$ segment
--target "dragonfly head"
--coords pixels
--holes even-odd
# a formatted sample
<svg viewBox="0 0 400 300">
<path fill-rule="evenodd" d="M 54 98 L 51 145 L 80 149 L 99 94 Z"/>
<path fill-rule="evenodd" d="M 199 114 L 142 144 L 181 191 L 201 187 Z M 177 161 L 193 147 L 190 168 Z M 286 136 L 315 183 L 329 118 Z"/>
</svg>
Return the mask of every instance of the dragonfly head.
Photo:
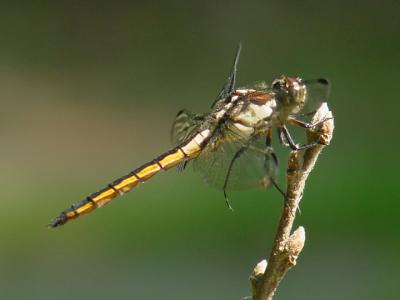
<svg viewBox="0 0 400 300">
<path fill-rule="evenodd" d="M 274 80 L 272 84 L 272 88 L 276 98 L 278 107 L 282 110 L 289 114 L 295 114 L 299 112 L 305 104 L 307 93 L 306 85 L 303 82 L 301 78 L 296 78 L 288 77 L 283 75 L 278 79 Z"/>
</svg>

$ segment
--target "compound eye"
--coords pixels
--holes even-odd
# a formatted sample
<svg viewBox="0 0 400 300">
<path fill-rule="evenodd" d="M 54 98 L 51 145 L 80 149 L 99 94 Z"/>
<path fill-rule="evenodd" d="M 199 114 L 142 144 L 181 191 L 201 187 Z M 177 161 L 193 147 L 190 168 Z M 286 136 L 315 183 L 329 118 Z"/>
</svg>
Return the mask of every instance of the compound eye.
<svg viewBox="0 0 400 300">
<path fill-rule="evenodd" d="M 272 85 L 273 90 L 278 91 L 282 90 L 283 86 L 282 82 L 278 80 L 276 81 L 274 81 Z"/>
</svg>

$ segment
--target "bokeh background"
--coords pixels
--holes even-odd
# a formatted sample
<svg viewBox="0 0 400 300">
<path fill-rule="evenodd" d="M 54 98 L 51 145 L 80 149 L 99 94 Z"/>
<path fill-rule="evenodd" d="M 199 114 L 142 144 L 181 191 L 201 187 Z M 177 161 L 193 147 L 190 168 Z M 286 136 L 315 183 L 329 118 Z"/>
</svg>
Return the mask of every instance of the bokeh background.
<svg viewBox="0 0 400 300">
<path fill-rule="evenodd" d="M 282 204 L 279 194 L 275 190 L 239 192 L 230 194 L 235 213 L 227 211 L 221 193 L 206 186 L 190 168 L 181 174 L 173 170 L 160 175 L 104 208 L 58 229 L 48 230 L 45 225 L 62 210 L 169 148 L 169 128 L 177 111 L 182 108 L 206 112 L 227 76 L 238 41 L 243 47 L 239 70 L 239 86 L 266 79 L 268 83 L 283 73 L 305 78 L 328 77 L 332 83 L 330 106 L 335 115 L 336 129 L 332 145 L 325 149 L 308 181 L 297 224 L 306 227 L 307 241 L 297 266 L 286 277 L 275 299 L 398 299 L 399 267 L 399 152 L 398 131 L 400 48 L 399 1 L 185 1 L 147 2 L 56 1 L 6 2 L 0 3 L 0 191 L 0 299 L 240 299 L 250 295 L 248 277 L 255 264 L 269 254 Z M 288 151 L 276 144 L 284 168 Z M 305 135 L 301 131 L 296 136 L 300 141 Z"/>
</svg>

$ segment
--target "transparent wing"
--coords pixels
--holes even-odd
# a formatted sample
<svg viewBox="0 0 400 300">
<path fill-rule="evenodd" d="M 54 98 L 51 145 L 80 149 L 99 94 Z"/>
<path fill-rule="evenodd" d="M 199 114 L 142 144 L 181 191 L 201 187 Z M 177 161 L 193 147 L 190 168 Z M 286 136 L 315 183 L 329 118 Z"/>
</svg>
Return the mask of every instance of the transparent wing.
<svg viewBox="0 0 400 300">
<path fill-rule="evenodd" d="M 201 174 L 202 176 L 209 185 L 218 189 L 233 190 L 239 190 L 257 188 L 265 188 L 269 186 L 271 178 L 275 178 L 277 174 L 277 160 L 275 154 L 265 150 L 265 140 L 260 138 L 247 143 L 239 141 L 231 142 L 227 141 L 222 143 L 215 149 L 211 149 L 205 148 L 200 156 L 194 160 L 193 166 L 195 171 Z"/>
<path fill-rule="evenodd" d="M 197 130 L 204 120 L 204 116 L 202 115 L 195 114 L 187 110 L 183 109 L 183 110 L 179 111 L 172 126 L 171 131 L 171 139 L 174 145 L 177 145 L 183 142 L 193 134 Z"/>
<path fill-rule="evenodd" d="M 241 44 L 239 44 L 236 53 L 234 61 L 229 77 L 228 77 L 224 86 L 221 90 L 211 107 L 213 108 L 218 103 L 222 101 L 225 101 L 226 98 L 232 94 L 235 89 L 236 79 L 237 67 L 239 60 L 241 49 Z"/>
<path fill-rule="evenodd" d="M 309 113 L 315 111 L 319 107 L 322 102 L 326 102 L 328 100 L 330 91 L 330 85 L 327 79 L 319 78 L 321 79 L 305 80 L 304 82 L 307 88 L 307 96 L 305 105 L 302 110 L 302 113 Z"/>
</svg>

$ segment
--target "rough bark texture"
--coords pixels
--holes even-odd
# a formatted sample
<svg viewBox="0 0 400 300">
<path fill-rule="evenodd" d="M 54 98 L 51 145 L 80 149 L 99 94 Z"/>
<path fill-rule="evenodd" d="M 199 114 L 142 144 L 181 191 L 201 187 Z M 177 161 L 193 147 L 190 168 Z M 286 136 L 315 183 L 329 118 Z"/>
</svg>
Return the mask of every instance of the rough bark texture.
<svg viewBox="0 0 400 300">
<path fill-rule="evenodd" d="M 329 144 L 332 137 L 334 126 L 333 116 L 326 103 L 323 103 L 313 117 L 312 124 L 319 124 L 307 130 L 307 138 L 309 143 L 317 142 L 321 143 L 304 151 L 292 151 L 288 162 L 287 175 L 287 198 L 278 227 L 272 250 L 270 254 L 268 262 L 265 259 L 256 265 L 250 278 L 252 289 L 252 296 L 254 300 L 268 300 L 272 299 L 280 282 L 290 268 L 296 265 L 296 261 L 305 243 L 305 230 L 301 226 L 291 233 L 296 213 L 303 194 L 304 187 L 309 174 L 312 170 L 322 149 Z"/>
</svg>

